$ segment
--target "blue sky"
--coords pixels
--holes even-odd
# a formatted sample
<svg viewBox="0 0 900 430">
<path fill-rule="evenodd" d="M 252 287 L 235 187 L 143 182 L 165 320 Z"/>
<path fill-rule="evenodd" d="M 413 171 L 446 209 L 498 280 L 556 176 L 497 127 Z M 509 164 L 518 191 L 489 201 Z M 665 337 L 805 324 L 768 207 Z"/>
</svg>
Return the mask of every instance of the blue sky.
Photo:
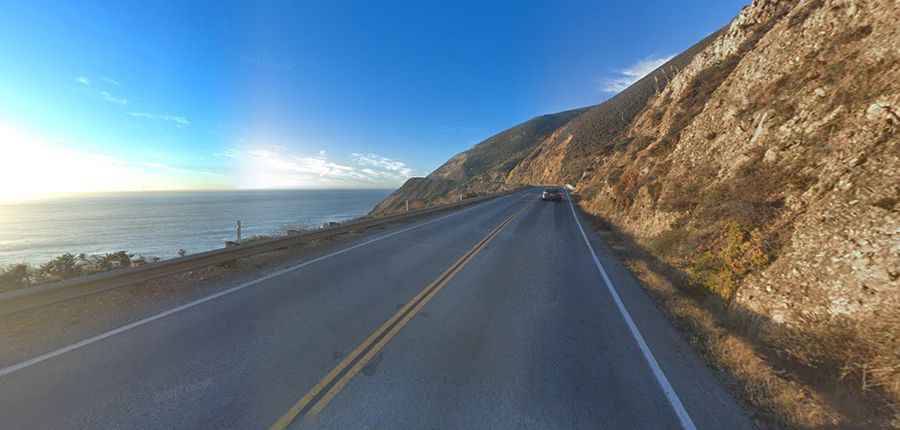
<svg viewBox="0 0 900 430">
<path fill-rule="evenodd" d="M 747 1 L 537 2 L 409 2 L 129 2 L 57 2 L 0 0 L 0 143 L 8 163 L 17 167 L 1 178 L 0 200 L 52 192 L 159 189 L 315 187 L 396 187 L 409 175 L 425 175 L 451 156 L 500 131 L 537 115 L 599 103 L 660 61 L 683 50 L 728 22 Z M 10 190 L 14 173 L 20 185 Z"/>
</svg>

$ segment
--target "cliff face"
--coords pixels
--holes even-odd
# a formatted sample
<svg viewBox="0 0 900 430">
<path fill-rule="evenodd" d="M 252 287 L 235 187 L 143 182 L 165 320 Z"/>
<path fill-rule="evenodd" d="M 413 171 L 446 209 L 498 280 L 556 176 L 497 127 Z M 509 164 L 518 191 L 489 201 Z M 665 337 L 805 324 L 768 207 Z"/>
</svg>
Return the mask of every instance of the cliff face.
<svg viewBox="0 0 900 430">
<path fill-rule="evenodd" d="M 607 219 L 727 299 L 734 300 L 777 321 L 795 323 L 835 315 L 865 317 L 900 304 L 900 218 L 898 212 L 900 166 L 897 128 L 900 124 L 900 5 L 894 1 L 819 0 L 790 2 L 756 0 L 723 28 L 607 102 L 590 108 L 537 118 L 500 134 L 455 157 L 425 179 L 411 180 L 375 210 L 386 213 L 408 199 L 425 204 L 522 184 L 568 183 L 576 186 L 583 209 Z"/>
</svg>

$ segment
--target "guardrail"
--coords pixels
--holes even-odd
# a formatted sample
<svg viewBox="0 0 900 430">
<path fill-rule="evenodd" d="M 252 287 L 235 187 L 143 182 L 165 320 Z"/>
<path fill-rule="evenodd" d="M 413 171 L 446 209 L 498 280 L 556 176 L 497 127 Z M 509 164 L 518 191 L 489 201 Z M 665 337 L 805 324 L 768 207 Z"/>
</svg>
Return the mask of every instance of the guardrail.
<svg viewBox="0 0 900 430">
<path fill-rule="evenodd" d="M 289 248 L 305 242 L 330 238 L 335 236 L 384 224 L 401 221 L 430 214 L 472 205 L 514 192 L 514 190 L 459 201 L 447 204 L 376 218 L 366 217 L 337 226 L 289 236 L 258 241 L 248 244 L 214 250 L 171 259 L 132 268 L 125 268 L 22 289 L 0 294 L 0 316 L 100 293 L 112 289 L 231 262 L 243 258 Z"/>
</svg>

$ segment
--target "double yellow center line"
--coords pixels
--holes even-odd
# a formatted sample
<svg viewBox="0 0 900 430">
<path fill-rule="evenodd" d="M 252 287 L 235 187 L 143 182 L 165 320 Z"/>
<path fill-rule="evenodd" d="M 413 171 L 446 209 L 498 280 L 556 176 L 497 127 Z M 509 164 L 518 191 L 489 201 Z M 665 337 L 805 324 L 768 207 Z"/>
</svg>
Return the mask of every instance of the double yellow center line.
<svg viewBox="0 0 900 430">
<path fill-rule="evenodd" d="M 395 335 L 441 290 L 448 284 L 450 280 L 508 224 L 521 210 L 507 218 L 444 272 L 377 329 L 348 355 L 271 426 L 269 430 L 281 430 L 286 428 L 301 415 L 305 418 L 312 418 L 322 411 L 328 404 L 371 359 L 376 356 Z"/>
</svg>

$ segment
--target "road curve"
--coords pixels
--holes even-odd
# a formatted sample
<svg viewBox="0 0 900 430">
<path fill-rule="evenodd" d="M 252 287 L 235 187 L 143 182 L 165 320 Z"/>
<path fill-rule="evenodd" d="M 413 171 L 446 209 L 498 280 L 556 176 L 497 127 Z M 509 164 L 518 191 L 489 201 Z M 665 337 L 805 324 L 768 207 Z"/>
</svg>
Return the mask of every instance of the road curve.
<svg viewBox="0 0 900 430">
<path fill-rule="evenodd" d="M 637 282 L 587 230 L 583 236 L 569 202 L 540 202 L 536 190 L 528 190 L 368 238 L 256 281 L 221 289 L 227 292 L 111 332 L 85 334 L 84 341 L 0 369 L 0 428 L 265 428 L 274 424 L 279 428 L 706 428 L 753 429 L 745 414 L 655 307 Z"/>
</svg>

